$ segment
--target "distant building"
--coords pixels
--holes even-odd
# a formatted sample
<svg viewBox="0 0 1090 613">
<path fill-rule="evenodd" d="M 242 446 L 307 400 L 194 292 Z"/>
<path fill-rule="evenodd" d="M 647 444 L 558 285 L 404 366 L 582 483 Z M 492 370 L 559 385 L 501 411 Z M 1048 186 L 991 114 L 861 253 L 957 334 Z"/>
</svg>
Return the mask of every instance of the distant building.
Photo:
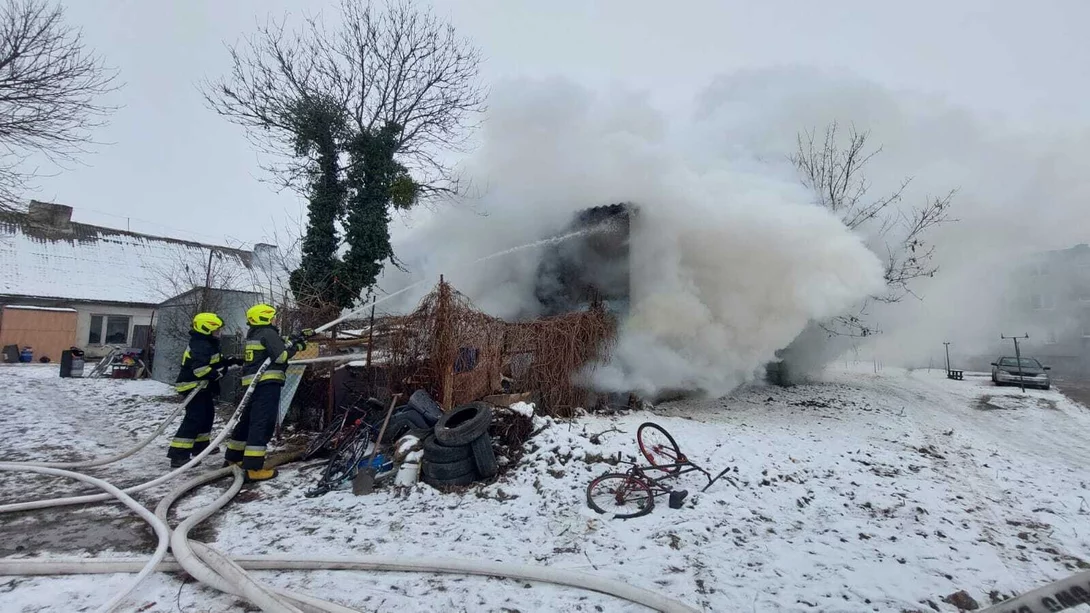
<svg viewBox="0 0 1090 613">
<path fill-rule="evenodd" d="M 1030 338 L 1022 343 L 1024 353 L 1040 359 L 1062 376 L 1084 376 L 1090 373 L 1090 246 L 1081 244 L 1068 249 L 1051 251 L 1037 254 L 1016 270 L 1006 309 L 1006 334 L 1029 334 Z M 997 348 L 1000 353 L 1013 353 L 1013 344 L 1009 342 Z"/>
<path fill-rule="evenodd" d="M 167 383 L 173 383 L 180 369 L 180 357 L 188 344 L 192 322 L 192 313 L 198 312 L 203 302 L 205 309 L 216 312 L 225 322 L 220 334 L 222 354 L 230 356 L 240 356 L 247 328 L 245 314 L 247 309 L 262 300 L 261 294 L 251 291 L 196 288 L 169 299 L 157 306 L 156 338 L 152 369 L 152 376 L 157 380 Z M 225 392 L 235 392 L 236 386 L 230 381 L 221 386 Z"/>
<path fill-rule="evenodd" d="M 267 245 L 259 245 L 252 251 L 72 222 L 72 206 L 32 201 L 26 212 L 0 212 L 0 305 L 16 315 L 0 318 L 0 339 L 10 335 L 4 329 L 7 321 L 20 321 L 19 344 L 50 346 L 49 352 L 72 345 L 83 349 L 92 357 L 103 355 L 113 347 L 134 347 L 147 350 L 153 346 L 153 331 L 165 310 L 159 306 L 180 295 L 191 296 L 194 289 L 206 286 L 228 291 L 247 292 L 247 300 L 262 293 L 261 287 L 268 284 L 268 276 L 256 265 Z M 32 313 L 12 307 L 41 307 L 66 310 Z M 40 330 L 25 330 L 27 325 L 39 326 Z M 47 355 L 55 361 L 60 355 Z"/>
</svg>

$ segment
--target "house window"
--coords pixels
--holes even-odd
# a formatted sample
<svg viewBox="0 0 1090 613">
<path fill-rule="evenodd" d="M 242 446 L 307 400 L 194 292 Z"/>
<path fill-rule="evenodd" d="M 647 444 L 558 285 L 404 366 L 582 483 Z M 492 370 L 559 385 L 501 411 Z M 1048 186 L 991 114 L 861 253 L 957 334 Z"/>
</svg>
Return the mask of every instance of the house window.
<svg viewBox="0 0 1090 613">
<path fill-rule="evenodd" d="M 88 345 L 97 345 L 102 343 L 102 337 L 103 317 L 99 315 L 91 316 L 88 341 Z"/>
<path fill-rule="evenodd" d="M 109 344 L 124 344 L 128 342 L 129 323 L 130 319 L 126 316 L 107 316 L 106 320 L 105 335 L 105 342 Z"/>
<path fill-rule="evenodd" d="M 91 315 L 88 339 L 88 345 L 111 344 L 123 345 L 128 343 L 129 337 L 130 317 L 117 315 Z"/>
<path fill-rule="evenodd" d="M 1036 310 L 1050 310 L 1055 308 L 1055 303 L 1054 296 L 1047 294 L 1032 294 L 1033 308 Z"/>
</svg>

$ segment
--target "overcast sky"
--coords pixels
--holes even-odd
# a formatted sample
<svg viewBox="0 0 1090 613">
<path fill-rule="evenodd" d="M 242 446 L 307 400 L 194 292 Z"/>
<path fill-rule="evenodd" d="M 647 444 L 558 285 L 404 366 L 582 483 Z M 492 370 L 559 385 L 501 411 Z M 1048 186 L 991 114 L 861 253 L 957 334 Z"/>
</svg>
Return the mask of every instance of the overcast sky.
<svg viewBox="0 0 1090 613">
<path fill-rule="evenodd" d="M 894 3 L 859 0 L 794 1 L 702 0 L 671 4 L 657 0 L 515 2 L 508 0 L 435 0 L 436 9 L 483 50 L 485 78 L 490 84 L 517 77 L 565 77 L 591 87 L 627 86 L 646 90 L 660 107 L 685 112 L 689 101 L 718 74 L 792 64 L 847 71 L 889 87 L 929 94 L 987 116 L 1049 126 L 1090 124 L 1090 46 L 1084 29 L 1090 21 L 1090 1 L 1047 1 L 970 0 Z M 262 179 L 257 157 L 240 129 L 207 110 L 195 85 L 203 78 L 219 76 L 229 68 L 224 44 L 252 32 L 257 20 L 333 9 L 335 3 L 317 0 L 188 0 L 182 1 L 84 0 L 65 2 L 69 23 L 83 28 L 86 39 L 119 73 L 124 85 L 113 100 L 123 106 L 95 136 L 103 144 L 79 166 L 40 179 L 36 197 L 74 206 L 75 220 L 154 233 L 249 246 L 302 213 L 304 205 L 294 194 L 276 193 Z"/>
</svg>

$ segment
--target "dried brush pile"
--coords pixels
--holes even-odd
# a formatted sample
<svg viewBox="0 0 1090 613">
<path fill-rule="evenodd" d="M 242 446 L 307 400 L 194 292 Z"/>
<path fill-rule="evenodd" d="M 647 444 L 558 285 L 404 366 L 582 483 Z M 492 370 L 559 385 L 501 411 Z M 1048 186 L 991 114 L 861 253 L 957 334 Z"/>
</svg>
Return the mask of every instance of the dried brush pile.
<svg viewBox="0 0 1090 613">
<path fill-rule="evenodd" d="M 493 411 L 493 420 L 489 429 L 489 433 L 493 442 L 493 448 L 499 460 L 500 468 L 499 474 L 502 474 L 518 463 L 525 452 L 525 443 L 533 432 L 533 424 L 532 417 L 522 414 L 505 407 L 496 407 Z"/>
<path fill-rule="evenodd" d="M 504 322 L 479 311 L 467 297 L 442 282 L 408 315 L 389 319 L 384 348 L 385 362 L 391 373 L 390 382 L 400 382 L 408 392 L 422 387 L 440 403 L 456 405 L 476 400 L 498 388 L 500 380 L 502 342 Z M 450 395 L 445 397 L 448 387 Z"/>
<path fill-rule="evenodd" d="M 613 346 L 616 332 L 616 319 L 599 305 L 587 311 L 563 315 L 526 322 L 508 324 L 505 336 L 505 354 L 510 358 L 511 374 L 519 391 L 531 391 L 538 394 L 538 409 L 550 416 L 567 418 L 573 416 L 575 408 L 586 406 L 590 397 L 589 391 L 578 386 L 574 378 L 584 367 L 596 360 L 606 358 Z"/>
<path fill-rule="evenodd" d="M 424 389 L 441 404 L 448 408 L 501 391 L 503 375 L 508 375 L 514 392 L 534 392 L 540 413 L 554 417 L 571 417 L 576 407 L 587 406 L 593 396 L 574 382 L 574 378 L 588 363 L 607 357 L 612 347 L 616 326 L 615 318 L 598 305 L 587 311 L 530 321 L 510 323 L 487 315 L 476 308 L 468 298 L 443 281 L 422 300 L 416 310 L 406 316 L 386 317 L 376 328 L 376 355 L 389 374 L 388 381 L 395 392 L 409 393 L 416 389 Z"/>
</svg>

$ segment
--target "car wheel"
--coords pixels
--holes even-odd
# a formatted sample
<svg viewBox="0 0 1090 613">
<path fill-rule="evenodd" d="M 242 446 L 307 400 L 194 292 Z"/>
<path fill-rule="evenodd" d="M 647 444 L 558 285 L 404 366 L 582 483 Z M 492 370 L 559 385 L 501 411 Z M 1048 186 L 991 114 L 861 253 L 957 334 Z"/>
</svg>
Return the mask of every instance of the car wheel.
<svg viewBox="0 0 1090 613">
<path fill-rule="evenodd" d="M 476 476 L 475 461 L 471 458 L 455 462 L 445 463 L 432 462 L 424 461 L 423 468 L 424 475 L 432 479 L 444 481 L 455 480 L 460 479 L 467 475 L 472 478 Z"/>
<path fill-rule="evenodd" d="M 441 443 L 448 446 L 457 446 L 468 445 L 481 436 L 486 434 L 491 423 L 492 415 L 491 407 L 487 403 L 479 402 L 472 402 L 454 409 L 440 418 L 435 427 L 435 437 Z"/>
<path fill-rule="evenodd" d="M 477 472 L 482 478 L 488 479 L 494 477 L 498 472 L 498 464 L 492 446 L 492 439 L 487 433 L 474 440 L 470 447 L 472 452 Z"/>
<path fill-rule="evenodd" d="M 472 453 L 469 446 L 447 446 L 438 441 L 433 435 L 429 435 L 424 441 L 423 450 L 426 461 L 444 463 L 462 461 L 472 457 Z"/>
<path fill-rule="evenodd" d="M 475 474 L 469 473 L 456 478 L 445 480 L 432 478 L 425 474 L 422 479 L 427 484 L 438 489 L 445 489 L 453 487 L 467 486 L 473 483 L 476 479 Z"/>
</svg>

